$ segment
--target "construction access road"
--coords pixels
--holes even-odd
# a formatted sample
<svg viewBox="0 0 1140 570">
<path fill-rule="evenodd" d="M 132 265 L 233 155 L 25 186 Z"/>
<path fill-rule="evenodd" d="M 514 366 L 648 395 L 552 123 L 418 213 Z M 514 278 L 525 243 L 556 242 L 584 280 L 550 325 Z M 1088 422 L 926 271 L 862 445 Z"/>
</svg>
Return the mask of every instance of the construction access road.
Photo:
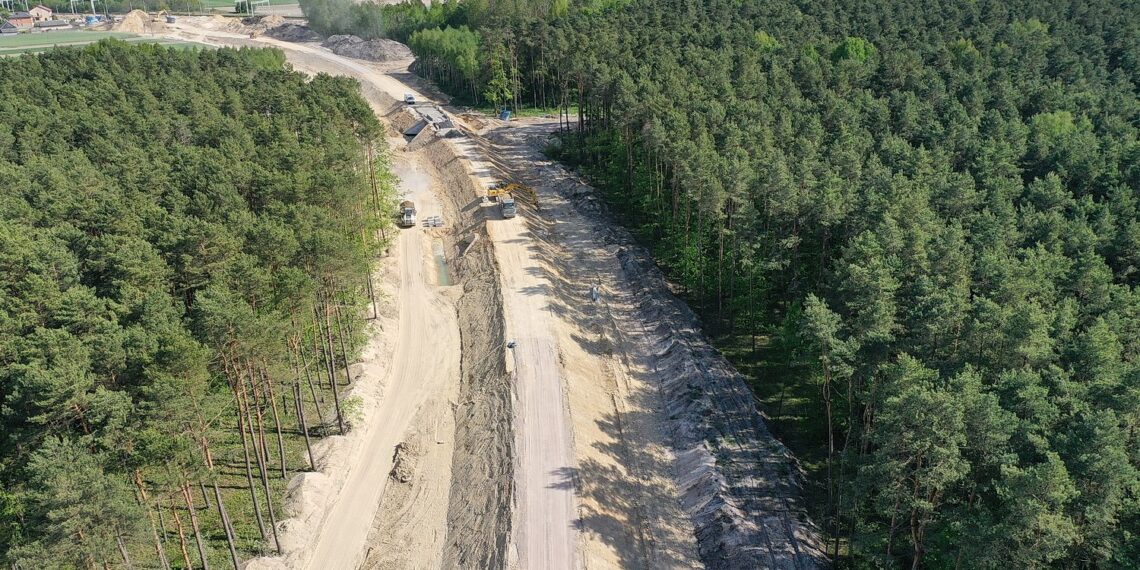
<svg viewBox="0 0 1140 570">
<path fill-rule="evenodd" d="M 744 496 L 788 498 L 794 491 L 770 492 L 768 481 L 794 486 L 783 447 L 766 437 L 771 474 L 747 479 L 753 465 L 726 479 L 707 446 L 708 411 L 720 408 L 691 395 L 727 366 L 699 337 L 695 318 L 685 311 L 660 310 L 678 303 L 661 283 L 647 289 L 645 276 L 608 225 L 581 212 L 574 177 L 540 156 L 541 135 L 555 125 L 536 123 L 524 128 L 447 109 L 461 137 L 395 143 L 402 167 L 395 170 L 423 216 L 443 214 L 447 229 L 407 229 L 397 241 L 398 315 L 386 373 L 379 364 L 364 379 L 383 379 L 383 397 L 365 400 L 366 410 L 349 453 L 324 465 L 332 484 L 321 500 L 308 500 L 289 515 L 310 524 L 286 527 L 285 556 L 257 561 L 257 568 L 499 568 L 549 570 L 592 568 L 699 568 L 705 549 L 696 536 L 707 538 L 709 568 L 760 567 L 815 568 L 800 559 L 806 545 L 814 557 L 813 531 L 786 499 L 775 512 L 759 500 L 740 504 L 731 487 L 760 490 Z M 407 71 L 408 62 L 376 64 L 340 57 L 320 47 L 209 29 L 218 22 L 185 18 L 167 35 L 206 44 L 279 47 L 296 70 L 355 77 L 376 114 L 401 133 L 410 117 L 400 101 L 407 92 L 426 102 L 434 90 Z M 542 205 L 527 199 L 518 218 L 502 220 L 495 206 L 479 199 L 487 187 L 508 178 L 532 184 Z M 409 477 L 389 480 L 397 443 L 432 441 Z M 432 284 L 430 254 L 443 240 L 448 261 L 460 268 L 458 286 Z M 747 457 L 755 457 L 751 439 L 724 435 Z M 740 420 L 751 427 L 761 420 L 743 399 Z M 679 459 L 674 447 L 679 437 L 692 439 Z M 758 527 L 754 514 L 776 512 Z M 753 519 L 742 522 L 742 505 Z"/>
<path fill-rule="evenodd" d="M 496 258 L 499 262 L 507 337 L 514 343 L 508 362 L 513 365 L 517 398 L 515 417 L 517 513 L 512 541 L 517 553 L 519 567 L 556 570 L 576 568 L 576 547 L 574 491 L 576 474 L 563 379 L 560 374 L 559 356 L 548 296 L 552 288 L 535 258 L 528 228 L 520 216 L 489 225 L 488 234 L 495 244 Z"/>
<path fill-rule="evenodd" d="M 539 270 L 522 217 L 490 225 L 488 232 L 500 270 L 506 335 L 516 343 L 506 362 L 515 380 L 515 487 L 517 491 L 508 558 L 511 567 L 557 570 L 578 568 L 574 479 L 575 467 L 563 381 L 559 373 L 558 352 L 546 292 L 550 289 Z M 393 365 L 375 421 L 368 423 L 363 446 L 347 468 L 348 476 L 319 528 L 314 531 L 310 553 L 293 556 L 291 566 L 310 568 L 356 568 L 367 552 L 367 533 L 387 484 L 394 449 L 408 429 L 415 410 L 433 390 L 443 390 L 448 381 L 444 374 L 455 373 L 459 350 L 454 315 L 424 284 L 425 245 L 418 227 L 401 234 L 397 254 L 400 260 L 399 334 L 392 357 Z M 217 45 L 267 44 L 282 49 L 296 69 L 352 76 L 398 102 L 408 92 L 427 100 L 419 91 L 361 62 L 338 56 L 319 47 L 196 28 L 190 19 L 174 27 L 179 37 Z M 469 145 L 468 169 L 484 188 L 494 183 L 491 169 L 482 163 L 476 147 Z M 409 188 L 418 205 L 435 201 L 429 188 Z M 370 100 L 380 114 L 385 111 L 379 101 Z M 420 216 L 428 215 L 421 205 Z"/>
<path fill-rule="evenodd" d="M 414 227 L 399 232 L 396 242 L 396 256 L 399 268 L 399 287 L 396 301 L 399 317 L 390 370 L 383 384 L 383 394 L 363 437 L 363 444 L 347 469 L 348 476 L 318 532 L 316 541 L 300 565 L 315 569 L 336 568 L 356 568 L 363 561 L 369 527 L 389 479 L 395 448 L 401 441 L 415 413 L 428 398 L 441 391 L 458 376 L 459 336 L 455 312 L 450 302 L 435 291 L 437 280 L 434 269 L 430 269 L 431 245 L 422 228 Z M 401 199 L 415 200 L 421 217 L 440 213 L 427 178 L 410 169 L 396 171 L 405 175 L 400 178 Z"/>
</svg>

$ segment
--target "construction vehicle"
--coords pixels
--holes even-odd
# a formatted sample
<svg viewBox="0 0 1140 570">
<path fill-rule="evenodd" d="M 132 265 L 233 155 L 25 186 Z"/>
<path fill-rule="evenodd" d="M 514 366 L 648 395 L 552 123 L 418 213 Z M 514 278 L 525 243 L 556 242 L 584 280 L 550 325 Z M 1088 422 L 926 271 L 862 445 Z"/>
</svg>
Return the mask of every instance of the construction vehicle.
<svg viewBox="0 0 1140 570">
<path fill-rule="evenodd" d="M 500 183 L 487 190 L 487 195 L 493 199 L 506 195 L 508 196 L 518 194 L 530 196 L 534 194 L 533 190 L 522 184 L 514 182 L 508 183 Z"/>
<path fill-rule="evenodd" d="M 517 205 L 514 198 L 515 194 L 525 196 L 533 202 L 538 201 L 534 190 L 522 184 L 514 182 L 508 183 L 500 183 L 488 189 L 487 194 L 490 199 L 499 202 L 501 213 L 503 218 L 511 218 L 516 216 L 517 212 Z"/>
<path fill-rule="evenodd" d="M 511 218 L 515 217 L 517 210 L 516 204 L 514 199 L 508 195 L 500 200 L 500 204 L 501 214 L 503 218 Z"/>
<path fill-rule="evenodd" d="M 402 227 L 411 227 L 416 225 L 416 210 L 413 201 L 404 201 L 399 205 L 400 215 L 399 225 Z"/>
</svg>

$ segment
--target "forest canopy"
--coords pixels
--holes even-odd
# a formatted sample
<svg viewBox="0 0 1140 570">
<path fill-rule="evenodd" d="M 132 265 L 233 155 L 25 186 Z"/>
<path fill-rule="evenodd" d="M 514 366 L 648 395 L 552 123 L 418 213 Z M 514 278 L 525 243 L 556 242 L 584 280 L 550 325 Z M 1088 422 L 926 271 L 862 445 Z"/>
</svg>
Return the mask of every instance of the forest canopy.
<svg viewBox="0 0 1140 570">
<path fill-rule="evenodd" d="M 175 568 L 222 566 L 275 547 L 275 517 L 288 472 L 314 467 L 306 446 L 312 437 L 348 429 L 338 394 L 346 380 L 341 373 L 361 335 L 371 268 L 391 206 L 382 141 L 373 158 L 366 151 L 381 138 L 380 126 L 352 80 L 321 75 L 311 79 L 286 69 L 283 53 L 273 50 L 183 50 L 105 40 L 92 46 L 0 60 L 0 339 L 0 567 L 26 568 L 161 567 L 160 560 Z M 369 185 L 371 168 L 380 175 L 376 187 Z"/>
<path fill-rule="evenodd" d="M 623 219 L 650 247 L 739 367 L 749 373 L 778 431 L 808 467 L 817 520 L 829 535 L 831 554 L 851 567 L 1022 568 L 1130 568 L 1140 561 L 1140 12 L 1130 0 L 984 0 L 847 2 L 834 0 L 636 0 L 617 2 L 471 0 L 423 6 L 372 7 L 376 32 L 408 41 L 419 58 L 416 69 L 460 98 L 559 109 L 577 119 L 554 152 L 589 175 Z"/>
</svg>

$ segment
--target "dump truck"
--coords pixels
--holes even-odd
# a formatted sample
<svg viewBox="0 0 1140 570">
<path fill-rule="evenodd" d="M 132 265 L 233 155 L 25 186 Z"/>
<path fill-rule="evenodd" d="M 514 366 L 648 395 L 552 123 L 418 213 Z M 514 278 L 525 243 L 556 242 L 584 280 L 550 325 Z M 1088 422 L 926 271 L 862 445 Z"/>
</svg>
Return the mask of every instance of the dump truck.
<svg viewBox="0 0 1140 570">
<path fill-rule="evenodd" d="M 503 218 L 512 218 L 516 216 L 517 210 L 515 201 L 511 196 L 507 195 L 500 199 L 500 204 L 501 214 Z"/>
<path fill-rule="evenodd" d="M 399 205 L 400 213 L 399 225 L 403 227 L 411 227 L 416 225 L 416 210 L 413 201 L 404 201 Z"/>
<path fill-rule="evenodd" d="M 514 218 L 517 214 L 517 206 L 513 194 L 520 193 L 533 199 L 535 195 L 532 189 L 522 184 L 514 182 L 496 184 L 487 190 L 487 195 L 491 200 L 499 202 L 501 214 L 503 218 Z"/>
</svg>

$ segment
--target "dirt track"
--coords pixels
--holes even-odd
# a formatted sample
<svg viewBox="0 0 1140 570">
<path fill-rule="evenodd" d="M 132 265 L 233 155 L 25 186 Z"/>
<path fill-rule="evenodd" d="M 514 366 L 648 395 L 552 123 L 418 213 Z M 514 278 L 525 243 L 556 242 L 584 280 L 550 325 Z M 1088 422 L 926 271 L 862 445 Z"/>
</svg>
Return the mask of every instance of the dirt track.
<svg viewBox="0 0 1140 570">
<path fill-rule="evenodd" d="M 314 568 L 355 568 L 363 560 L 363 550 L 369 527 L 360 521 L 370 521 L 383 493 L 392 465 L 393 453 L 417 409 L 433 393 L 443 391 L 451 380 L 458 375 L 459 338 L 454 309 L 448 301 L 429 288 L 436 278 L 424 271 L 430 246 L 425 243 L 423 232 L 414 229 L 400 233 L 398 241 L 401 281 L 398 297 L 399 333 L 393 353 L 393 365 L 385 385 L 385 394 L 376 413 L 376 421 L 370 423 L 358 464 L 352 468 L 339 498 L 320 529 L 319 537 L 308 558 Z M 408 194 L 422 204 L 428 204 L 429 188 L 408 188 Z M 421 213 L 431 211 L 420 205 Z"/>
<path fill-rule="evenodd" d="M 547 123 L 518 128 L 490 119 L 464 125 L 465 138 L 429 141 L 400 160 L 427 170 L 433 193 L 404 173 L 401 180 L 418 185 L 418 201 L 436 199 L 449 227 L 428 238 L 420 228 L 405 233 L 399 241 L 399 334 L 377 421 L 367 421 L 365 444 L 345 464 L 349 477 L 314 535 L 290 537 L 299 550 L 283 562 L 291 567 L 352 568 L 358 564 L 386 568 L 651 568 L 818 567 L 822 560 L 815 531 L 795 503 L 796 479 L 788 452 L 768 434 L 741 381 L 695 330 L 696 319 L 671 295 L 649 261 L 607 221 L 591 216 L 596 204 L 575 178 L 538 155 Z M 353 61 L 312 46 L 210 31 L 179 23 L 177 37 L 222 45 L 269 45 L 281 48 L 297 70 L 355 76 L 374 109 L 393 125 L 409 119 L 397 101 L 404 92 L 423 93 L 407 86 L 405 70 Z M 500 220 L 495 206 L 477 200 L 483 188 L 500 178 L 522 179 L 538 189 L 538 203 L 525 205 L 518 219 Z M 440 239 L 461 286 L 441 290 L 430 283 L 431 239 Z M 405 484 L 388 480 L 395 444 L 410 441 L 416 459 Z M 591 299 L 590 285 L 599 287 L 600 299 Z"/>
</svg>

